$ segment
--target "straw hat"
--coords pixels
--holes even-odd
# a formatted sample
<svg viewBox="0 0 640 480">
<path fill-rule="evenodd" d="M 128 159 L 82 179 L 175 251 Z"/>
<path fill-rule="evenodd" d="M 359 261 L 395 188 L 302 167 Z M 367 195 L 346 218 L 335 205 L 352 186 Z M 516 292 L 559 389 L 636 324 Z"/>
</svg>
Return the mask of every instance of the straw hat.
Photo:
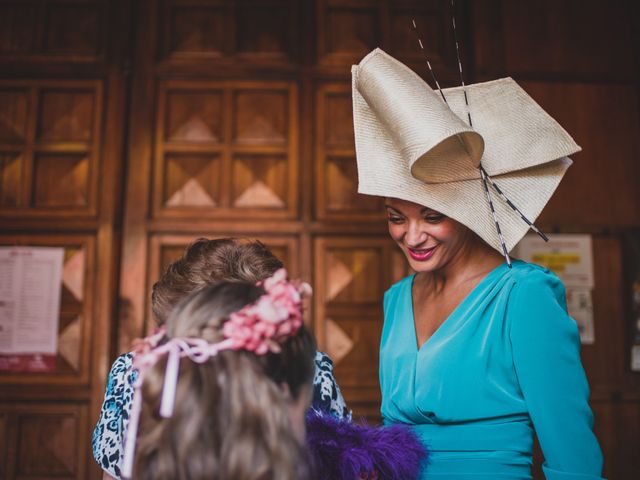
<svg viewBox="0 0 640 480">
<path fill-rule="evenodd" d="M 513 79 L 509 78 L 442 90 L 445 100 L 409 68 L 380 49 L 375 49 L 358 64 L 352 67 L 353 113 L 359 183 L 358 192 L 364 194 L 398 198 L 433 208 L 467 226 L 498 251 L 503 251 L 480 172 L 480 165 L 504 194 L 530 221 L 535 221 L 557 187 L 571 162 L 568 156 L 581 150 L 567 132 L 536 103 Z M 507 250 L 511 250 L 529 229 L 529 225 L 494 191 L 493 202 Z M 468 112 L 473 119 L 473 129 L 467 124 Z M 465 104 L 465 90 L 468 98 L 469 112 Z"/>
</svg>

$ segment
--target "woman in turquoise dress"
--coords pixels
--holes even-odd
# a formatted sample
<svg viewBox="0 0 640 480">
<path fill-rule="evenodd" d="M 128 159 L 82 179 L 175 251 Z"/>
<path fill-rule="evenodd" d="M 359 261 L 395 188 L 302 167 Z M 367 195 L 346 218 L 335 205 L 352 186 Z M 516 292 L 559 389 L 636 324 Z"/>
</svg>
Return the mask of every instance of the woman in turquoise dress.
<svg viewBox="0 0 640 480">
<path fill-rule="evenodd" d="M 385 197 L 389 232 L 415 273 L 392 286 L 385 294 L 380 356 L 381 413 L 385 424 L 410 424 L 431 452 L 423 473 L 424 479 L 531 479 L 533 436 L 537 435 L 544 457 L 543 471 L 548 480 L 589 480 L 602 478 L 602 455 L 593 430 L 593 416 L 588 404 L 589 388 L 580 359 L 580 342 L 577 325 L 567 314 L 564 287 L 558 278 L 546 269 L 511 258 L 508 253 L 531 226 L 550 197 L 571 162 L 566 156 L 580 150 L 566 132 L 509 79 L 435 93 L 404 65 L 377 49 L 353 69 L 354 119 L 360 193 Z M 474 116 L 474 129 L 464 124 L 467 114 Z"/>
</svg>

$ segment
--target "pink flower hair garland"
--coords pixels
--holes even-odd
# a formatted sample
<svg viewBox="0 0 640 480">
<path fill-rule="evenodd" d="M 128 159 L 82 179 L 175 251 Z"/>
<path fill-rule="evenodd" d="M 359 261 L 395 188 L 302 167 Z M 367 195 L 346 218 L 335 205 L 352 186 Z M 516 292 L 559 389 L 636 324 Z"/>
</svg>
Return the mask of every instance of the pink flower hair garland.
<svg viewBox="0 0 640 480">
<path fill-rule="evenodd" d="M 138 376 L 134 384 L 134 394 L 132 408 L 126 434 L 122 473 L 122 477 L 127 479 L 132 477 L 137 434 L 142 403 L 142 388 L 145 372 L 159 361 L 164 355 L 168 355 L 159 414 L 164 418 L 172 417 L 178 378 L 180 358 L 188 358 L 197 363 L 204 363 L 223 350 L 246 350 L 258 355 L 280 352 L 282 343 L 297 333 L 302 325 L 302 298 L 311 294 L 311 287 L 305 282 L 289 282 L 286 269 L 280 269 L 267 279 L 257 284 L 267 292 L 256 301 L 231 314 L 222 327 L 223 340 L 216 343 L 210 343 L 200 338 L 176 337 L 167 340 L 165 327 L 161 327 L 144 339 L 134 341 L 134 350 L 133 368 L 138 371 Z"/>
</svg>

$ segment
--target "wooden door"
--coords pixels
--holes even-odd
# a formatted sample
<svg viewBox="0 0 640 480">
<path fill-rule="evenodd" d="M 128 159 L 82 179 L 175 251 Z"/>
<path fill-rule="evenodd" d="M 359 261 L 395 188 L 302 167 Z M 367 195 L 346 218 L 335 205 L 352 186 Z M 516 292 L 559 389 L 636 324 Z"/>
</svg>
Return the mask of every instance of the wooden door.
<svg viewBox="0 0 640 480">
<path fill-rule="evenodd" d="M 120 197 L 125 114 L 125 59 L 129 14 L 127 1 L 0 1 L 0 245 L 56 246 L 65 249 L 55 371 L 44 374 L 0 372 L 0 477 L 8 479 L 36 478 L 84 479 L 97 470 L 90 458 L 90 432 L 101 401 L 110 354 L 116 271 L 116 257 L 120 241 L 117 231 Z"/>
<path fill-rule="evenodd" d="M 272 0 L 267 1 L 195 2 L 174 0 L 141 2 L 133 89 L 127 196 L 121 276 L 120 351 L 126 351 L 133 337 L 152 327 L 148 301 L 151 287 L 164 267 L 195 237 L 237 236 L 260 239 L 275 250 L 293 274 L 311 281 L 316 290 L 309 318 L 321 348 L 332 356 L 340 385 L 356 418 L 379 419 L 378 354 L 383 292 L 406 273 L 405 262 L 388 239 L 381 199 L 358 195 L 351 107 L 350 66 L 379 44 L 426 74 L 410 23 L 413 15 L 428 36 L 432 61 L 442 72 L 443 82 L 455 78 L 454 58 L 445 1 L 416 2 L 368 1 L 357 2 Z"/>
</svg>

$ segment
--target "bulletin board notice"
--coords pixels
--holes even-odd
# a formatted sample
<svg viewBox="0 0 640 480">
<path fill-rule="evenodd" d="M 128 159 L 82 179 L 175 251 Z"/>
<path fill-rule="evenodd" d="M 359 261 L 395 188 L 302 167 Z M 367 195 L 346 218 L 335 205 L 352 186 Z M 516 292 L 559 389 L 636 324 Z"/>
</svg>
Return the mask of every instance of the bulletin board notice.
<svg viewBox="0 0 640 480">
<path fill-rule="evenodd" d="M 62 275 L 64 256 L 64 249 L 51 247 L 0 247 L 0 371 L 23 372 L 45 372 L 55 370 Z"/>
</svg>

